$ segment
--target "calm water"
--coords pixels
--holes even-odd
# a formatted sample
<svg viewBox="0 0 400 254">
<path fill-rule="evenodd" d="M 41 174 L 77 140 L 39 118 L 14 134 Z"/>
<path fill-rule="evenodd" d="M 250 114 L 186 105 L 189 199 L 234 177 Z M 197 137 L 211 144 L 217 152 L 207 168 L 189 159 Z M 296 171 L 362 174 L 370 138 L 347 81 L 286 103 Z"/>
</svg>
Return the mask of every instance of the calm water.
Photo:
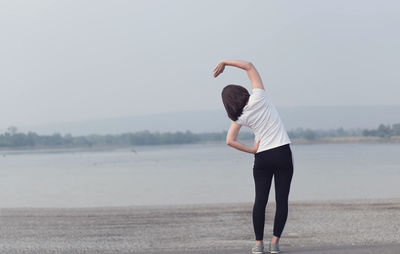
<svg viewBox="0 0 400 254">
<path fill-rule="evenodd" d="M 0 151 L 0 207 L 32 206 L 37 207 L 67 207 L 108 206 L 231 202 L 252 202 L 254 198 L 254 187 L 252 175 L 253 155 L 241 152 L 222 144 L 198 145 L 183 145 L 136 147 L 135 151 L 128 149 L 101 151 L 58 151 L 22 152 Z M 315 144 L 313 145 L 292 145 L 294 160 L 294 174 L 290 196 L 290 200 L 315 200 L 365 198 L 383 198 L 400 197 L 400 144 Z M 272 201 L 274 193 L 272 185 L 270 196 Z"/>
</svg>

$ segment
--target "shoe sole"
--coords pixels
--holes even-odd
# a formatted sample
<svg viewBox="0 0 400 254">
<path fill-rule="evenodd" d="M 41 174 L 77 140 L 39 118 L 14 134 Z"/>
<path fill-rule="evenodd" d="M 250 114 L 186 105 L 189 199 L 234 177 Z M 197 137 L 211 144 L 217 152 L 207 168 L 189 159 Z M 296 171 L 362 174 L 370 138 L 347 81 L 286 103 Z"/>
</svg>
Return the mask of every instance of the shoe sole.
<svg viewBox="0 0 400 254">
<path fill-rule="evenodd" d="M 252 252 L 252 254 L 264 254 L 264 252 Z"/>
<path fill-rule="evenodd" d="M 269 253 L 274 254 L 280 253 L 280 251 L 269 251 Z"/>
</svg>

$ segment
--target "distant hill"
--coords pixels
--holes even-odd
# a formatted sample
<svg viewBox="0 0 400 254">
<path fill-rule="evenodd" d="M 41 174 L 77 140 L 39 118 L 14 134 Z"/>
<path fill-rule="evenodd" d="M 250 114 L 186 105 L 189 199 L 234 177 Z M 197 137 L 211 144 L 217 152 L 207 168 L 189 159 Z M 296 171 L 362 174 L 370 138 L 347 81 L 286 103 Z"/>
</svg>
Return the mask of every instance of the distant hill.
<svg viewBox="0 0 400 254">
<path fill-rule="evenodd" d="M 31 126 L 17 126 L 19 131 L 24 132 L 33 131 L 39 134 L 52 134 L 56 132 L 63 134 L 68 133 L 75 135 L 100 134 L 117 134 L 127 132 L 132 132 L 144 130 L 165 132 L 184 131 L 189 130 L 193 132 L 208 132 L 225 130 L 229 127 L 230 121 L 223 110 L 208 110 L 206 111 L 175 112 L 146 115 L 92 120 L 75 122 L 59 123 Z M 387 124 L 400 123 L 400 106 L 302 106 L 300 107 L 277 107 L 283 121 L 288 131 L 300 127 L 314 129 L 329 129 L 342 127 L 346 129 L 367 128 L 375 128 L 382 123 Z"/>
</svg>

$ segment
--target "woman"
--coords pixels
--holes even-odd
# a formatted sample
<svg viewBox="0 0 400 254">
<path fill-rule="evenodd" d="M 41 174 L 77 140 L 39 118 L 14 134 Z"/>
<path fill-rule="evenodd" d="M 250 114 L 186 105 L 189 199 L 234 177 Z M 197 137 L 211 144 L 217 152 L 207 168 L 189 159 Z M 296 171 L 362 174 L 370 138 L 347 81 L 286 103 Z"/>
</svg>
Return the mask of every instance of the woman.
<svg viewBox="0 0 400 254">
<path fill-rule="evenodd" d="M 244 87 L 236 85 L 229 85 L 224 88 L 222 92 L 222 97 L 223 103 L 229 117 L 232 121 L 226 137 L 226 143 L 230 146 L 242 151 L 254 154 L 254 159 L 253 174 L 255 185 L 255 199 L 252 216 L 256 243 L 252 249 L 252 253 L 257 254 L 261 254 L 264 250 L 263 239 L 265 219 L 265 210 L 268 199 L 272 178 L 274 178 L 276 206 L 272 241 L 269 244 L 269 253 L 279 253 L 279 240 L 287 219 L 288 211 L 288 199 L 293 171 L 293 164 L 289 138 L 282 122 L 274 106 L 266 93 L 260 76 L 253 64 L 249 62 L 237 60 L 222 60 L 215 67 L 213 76 L 216 77 L 224 71 L 225 66 L 232 66 L 240 68 L 246 71 L 253 87 L 251 96 Z M 255 138 L 254 145 L 251 147 L 243 144 L 236 140 L 237 136 L 242 125 L 249 127 L 254 132 Z"/>
</svg>

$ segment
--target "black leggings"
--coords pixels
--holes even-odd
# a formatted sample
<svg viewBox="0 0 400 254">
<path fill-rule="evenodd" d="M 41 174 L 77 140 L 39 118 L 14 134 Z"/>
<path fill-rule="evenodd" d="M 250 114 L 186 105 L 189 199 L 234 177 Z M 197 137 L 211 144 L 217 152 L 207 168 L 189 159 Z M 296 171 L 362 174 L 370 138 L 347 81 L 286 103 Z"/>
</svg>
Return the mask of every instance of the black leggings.
<svg viewBox="0 0 400 254">
<path fill-rule="evenodd" d="M 292 154 L 289 143 L 285 145 L 260 152 L 254 155 L 254 161 L 253 174 L 255 185 L 255 199 L 252 216 L 254 229 L 256 240 L 263 240 L 264 233 L 265 215 L 266 203 L 267 205 L 272 178 L 274 177 L 276 208 L 274 223 L 273 234 L 275 236 L 280 237 L 286 222 L 288 213 L 288 200 L 291 181 L 293 173 L 293 167 Z"/>
</svg>

